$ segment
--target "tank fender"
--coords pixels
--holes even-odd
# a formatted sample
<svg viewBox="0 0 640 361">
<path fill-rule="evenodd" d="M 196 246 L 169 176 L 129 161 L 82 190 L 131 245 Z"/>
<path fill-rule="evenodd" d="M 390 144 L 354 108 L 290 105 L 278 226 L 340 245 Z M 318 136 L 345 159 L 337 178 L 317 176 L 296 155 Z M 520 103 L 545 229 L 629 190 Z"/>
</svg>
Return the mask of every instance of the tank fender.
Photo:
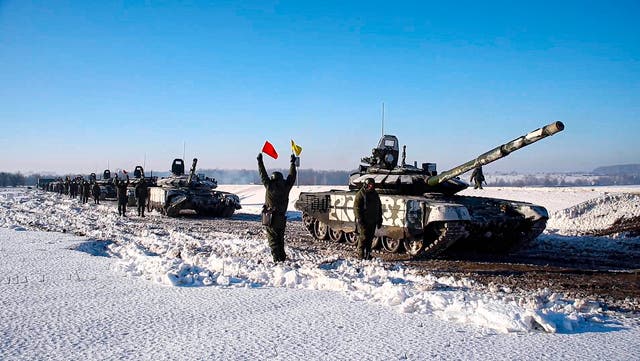
<svg viewBox="0 0 640 361">
<path fill-rule="evenodd" d="M 426 225 L 432 222 L 445 221 L 470 221 L 471 217 L 466 207 L 460 205 L 454 204 L 437 204 L 433 205 L 426 205 L 425 214 Z"/>
<path fill-rule="evenodd" d="M 542 219 L 548 219 L 549 217 L 547 209 L 541 206 L 537 205 L 529 204 L 531 205 L 523 204 L 514 204 L 513 207 L 515 210 L 521 214 L 528 220 L 536 221 Z"/>
<path fill-rule="evenodd" d="M 187 197 L 183 194 L 179 195 L 175 195 L 177 196 L 171 198 L 171 202 L 167 204 L 166 203 L 166 207 L 174 207 L 178 205 L 179 205 L 187 200 Z"/>
<path fill-rule="evenodd" d="M 236 209 L 242 209 L 240 199 L 237 195 L 230 193 L 223 192 L 223 196 L 224 194 L 224 199 L 227 205 L 233 206 Z"/>
</svg>

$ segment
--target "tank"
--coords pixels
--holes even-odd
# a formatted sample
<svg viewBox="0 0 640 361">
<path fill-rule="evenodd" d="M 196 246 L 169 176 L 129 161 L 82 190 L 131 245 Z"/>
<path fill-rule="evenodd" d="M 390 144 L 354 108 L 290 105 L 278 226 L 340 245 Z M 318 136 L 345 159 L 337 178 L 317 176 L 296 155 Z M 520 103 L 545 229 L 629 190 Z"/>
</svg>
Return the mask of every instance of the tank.
<svg viewBox="0 0 640 361">
<path fill-rule="evenodd" d="M 100 189 L 100 200 L 115 200 L 117 196 L 116 191 L 115 183 L 114 182 L 114 178 L 111 177 L 111 173 L 109 169 L 103 171 L 102 179 L 97 179 L 95 173 L 91 173 L 90 180 L 95 181 L 98 185 Z"/>
<path fill-rule="evenodd" d="M 137 165 L 134 169 L 132 178 L 130 178 L 129 186 L 127 188 L 128 206 L 134 206 L 137 204 L 137 200 L 135 196 L 135 189 L 138 184 L 144 179 L 146 183 L 147 187 L 153 187 L 157 185 L 157 177 L 153 176 L 145 176 L 144 169 L 141 165 Z"/>
<path fill-rule="evenodd" d="M 234 194 L 215 190 L 217 183 L 215 179 L 195 174 L 197 158 L 194 158 L 189 174 L 184 173 L 184 160 L 175 158 L 172 163 L 171 176 L 157 180 L 157 187 L 149 187 L 149 194 L 148 209 L 158 211 L 171 217 L 175 217 L 183 210 L 191 210 L 203 215 L 222 217 L 231 217 L 236 210 L 241 208 L 239 197 Z"/>
<path fill-rule="evenodd" d="M 355 194 L 366 178 L 373 178 L 382 203 L 383 213 L 383 225 L 377 231 L 372 245 L 394 253 L 404 250 L 412 257 L 434 257 L 451 248 L 480 249 L 502 253 L 510 251 L 535 238 L 545 229 L 549 213 L 544 207 L 530 203 L 482 197 L 456 195 L 470 185 L 458 177 L 468 171 L 495 161 L 519 149 L 563 130 L 565 125 L 561 122 L 554 122 L 488 151 L 474 159 L 439 174 L 434 163 L 422 163 L 420 167 L 405 163 L 407 146 L 403 147 L 401 161 L 398 139 L 392 135 L 383 135 L 370 157 L 364 157 L 358 171 L 349 176 L 349 191 L 335 190 L 323 192 L 302 192 L 294 205 L 302 214 L 303 222 L 314 238 L 348 242 L 353 245 L 357 242 L 355 218 L 353 208 Z"/>
</svg>

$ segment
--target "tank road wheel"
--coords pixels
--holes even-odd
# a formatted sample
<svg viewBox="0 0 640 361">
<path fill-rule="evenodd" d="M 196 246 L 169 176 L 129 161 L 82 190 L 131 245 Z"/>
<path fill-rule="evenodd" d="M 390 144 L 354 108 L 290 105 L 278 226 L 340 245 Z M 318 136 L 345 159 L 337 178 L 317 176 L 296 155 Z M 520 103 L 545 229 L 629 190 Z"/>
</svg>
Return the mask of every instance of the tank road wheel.
<svg viewBox="0 0 640 361">
<path fill-rule="evenodd" d="M 402 243 L 400 240 L 388 237 L 383 237 L 381 242 L 383 247 L 387 252 L 391 253 L 395 253 L 399 252 L 402 245 Z"/>
<path fill-rule="evenodd" d="M 326 224 L 319 220 L 314 221 L 313 231 L 313 235 L 318 239 L 323 240 L 328 238 L 329 234 L 329 228 Z"/>
<path fill-rule="evenodd" d="M 424 243 L 422 239 L 409 238 L 405 238 L 402 242 L 407 254 L 408 254 L 413 257 L 417 256 L 418 255 L 423 251 Z"/>
<path fill-rule="evenodd" d="M 329 237 L 332 241 L 337 242 L 342 242 L 344 238 L 345 233 L 341 230 L 335 230 L 331 228 L 329 228 Z"/>
<path fill-rule="evenodd" d="M 309 214 L 305 213 L 303 213 L 302 216 L 302 220 L 303 224 L 307 230 L 311 232 L 313 231 L 314 219 Z"/>
<path fill-rule="evenodd" d="M 345 239 L 346 243 L 353 246 L 357 244 L 358 234 L 355 232 L 349 232 L 345 233 Z"/>
</svg>

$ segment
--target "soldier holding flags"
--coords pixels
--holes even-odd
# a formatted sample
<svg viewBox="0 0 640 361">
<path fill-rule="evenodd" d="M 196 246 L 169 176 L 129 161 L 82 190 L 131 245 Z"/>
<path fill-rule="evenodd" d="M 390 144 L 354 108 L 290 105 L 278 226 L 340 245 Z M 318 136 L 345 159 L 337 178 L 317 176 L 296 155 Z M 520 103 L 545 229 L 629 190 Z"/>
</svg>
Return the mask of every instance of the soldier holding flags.
<svg viewBox="0 0 640 361">
<path fill-rule="evenodd" d="M 295 182 L 297 177 L 296 163 L 299 163 L 299 159 L 295 154 L 300 155 L 302 148 L 296 145 L 292 139 L 292 149 L 294 154 L 291 154 L 289 174 L 285 180 L 281 172 L 273 172 L 269 178 L 265 168 L 262 154 L 263 152 L 275 159 L 279 156 L 272 144 L 267 141 L 263 147 L 262 152 L 257 155 L 259 174 L 262 182 L 266 189 L 265 196 L 265 201 L 262 214 L 262 222 L 266 229 L 268 241 L 274 262 L 284 262 L 287 258 L 284 248 L 284 237 L 286 225 L 286 212 L 288 207 L 289 197 L 289 193 Z"/>
</svg>

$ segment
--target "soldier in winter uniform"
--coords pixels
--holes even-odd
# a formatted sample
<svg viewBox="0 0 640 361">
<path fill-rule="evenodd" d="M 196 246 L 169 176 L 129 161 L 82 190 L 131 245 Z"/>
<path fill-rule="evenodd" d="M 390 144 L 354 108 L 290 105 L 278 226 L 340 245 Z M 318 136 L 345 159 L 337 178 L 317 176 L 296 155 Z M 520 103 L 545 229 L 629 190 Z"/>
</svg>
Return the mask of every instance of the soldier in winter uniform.
<svg viewBox="0 0 640 361">
<path fill-rule="evenodd" d="M 481 166 L 479 166 L 474 169 L 471 175 L 470 181 L 475 183 L 474 188 L 475 189 L 483 189 L 482 184 L 485 180 Z"/>
<path fill-rule="evenodd" d="M 95 183 L 94 181 L 92 188 L 92 193 L 94 200 L 94 204 L 99 204 L 100 192 L 100 188 L 96 181 Z"/>
<path fill-rule="evenodd" d="M 83 204 L 88 202 L 89 197 L 91 189 L 90 183 L 89 182 L 85 180 L 82 184 L 82 202 Z"/>
<path fill-rule="evenodd" d="M 123 180 L 119 180 L 116 173 L 115 182 L 118 205 L 118 212 L 120 216 L 126 217 L 126 208 L 128 200 L 127 189 L 129 182 L 129 175 L 126 176 L 126 182 Z"/>
<path fill-rule="evenodd" d="M 289 173 L 285 181 L 281 172 L 273 172 L 271 177 L 268 176 L 263 162 L 262 153 L 259 153 L 257 157 L 260 177 L 262 182 L 266 189 L 263 213 L 270 216 L 270 222 L 265 223 L 267 236 L 274 262 L 282 262 L 286 260 L 286 254 L 284 248 L 284 238 L 286 223 L 286 212 L 288 207 L 289 193 L 295 182 L 297 173 L 295 163 L 296 156 L 291 154 L 291 163 Z"/>
<path fill-rule="evenodd" d="M 78 190 L 78 184 L 77 179 L 75 179 L 70 182 L 70 197 L 73 199 L 77 198 Z"/>
<path fill-rule="evenodd" d="M 145 217 L 144 213 L 146 204 L 148 189 L 145 179 L 142 177 L 135 187 L 135 195 L 137 202 L 137 208 L 138 216 Z"/>
<path fill-rule="evenodd" d="M 69 177 L 67 176 L 64 183 L 64 194 L 66 195 L 70 195 L 70 182 L 71 182 Z"/>
<path fill-rule="evenodd" d="M 371 252 L 372 242 L 376 228 L 382 227 L 382 210 L 380 198 L 375 188 L 375 183 L 373 178 L 367 178 L 364 182 L 363 187 L 356 193 L 354 201 L 354 212 L 357 225 L 358 239 L 357 249 L 358 253 L 357 256 L 361 259 L 371 259 Z"/>
</svg>

